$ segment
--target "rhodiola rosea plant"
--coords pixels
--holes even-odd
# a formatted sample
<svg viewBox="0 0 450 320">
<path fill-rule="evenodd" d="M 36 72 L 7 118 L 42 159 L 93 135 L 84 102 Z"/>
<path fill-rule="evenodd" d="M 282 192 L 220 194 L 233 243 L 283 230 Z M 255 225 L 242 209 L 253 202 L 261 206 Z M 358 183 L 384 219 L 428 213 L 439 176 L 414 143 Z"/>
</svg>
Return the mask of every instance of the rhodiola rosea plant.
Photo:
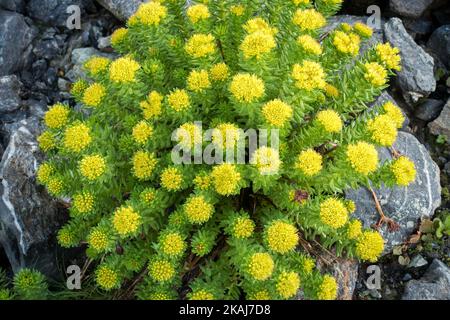
<svg viewBox="0 0 450 320">
<path fill-rule="evenodd" d="M 359 56 L 360 46 L 372 36 L 372 30 L 365 23 L 343 24 L 328 34 L 321 32 L 329 17 L 339 11 L 341 0 L 247 0 L 199 1 L 185 8 L 185 0 L 163 0 L 144 3 L 122 28 L 112 34 L 112 44 L 121 57 L 113 61 L 100 57 L 91 58 L 85 66 L 91 80 L 80 80 L 72 86 L 73 97 L 84 107 L 79 112 L 61 104 L 51 106 L 44 119 L 47 129 L 38 139 L 49 159 L 39 167 L 38 179 L 54 197 L 70 199 L 70 222 L 59 231 L 58 240 L 63 247 L 74 247 L 86 244 L 88 257 L 97 263 L 95 278 L 99 287 L 106 291 L 120 289 L 132 290 L 139 299 L 292 299 L 301 288 L 305 297 L 311 299 L 335 299 L 337 290 L 335 279 L 318 271 L 304 244 L 314 241 L 341 254 L 367 261 L 376 261 L 384 248 L 382 236 L 375 230 L 363 229 L 361 222 L 351 217 L 356 205 L 343 197 L 346 189 L 380 184 L 406 186 L 416 178 L 414 164 L 406 157 L 394 152 L 395 159 L 381 164 L 376 147 L 391 147 L 404 120 L 402 112 L 392 103 L 367 107 L 388 85 L 388 78 L 400 69 L 399 51 L 388 44 L 379 44 Z M 175 145 L 193 156 L 208 154 L 216 160 L 212 165 L 204 161 L 174 162 L 173 152 Z M 269 142 L 253 148 L 245 132 L 250 129 L 267 133 Z M 228 156 L 243 146 L 245 163 L 234 161 Z M 208 137 L 201 129 L 213 129 Z M 392 221 L 383 216 L 379 224 Z"/>
</svg>

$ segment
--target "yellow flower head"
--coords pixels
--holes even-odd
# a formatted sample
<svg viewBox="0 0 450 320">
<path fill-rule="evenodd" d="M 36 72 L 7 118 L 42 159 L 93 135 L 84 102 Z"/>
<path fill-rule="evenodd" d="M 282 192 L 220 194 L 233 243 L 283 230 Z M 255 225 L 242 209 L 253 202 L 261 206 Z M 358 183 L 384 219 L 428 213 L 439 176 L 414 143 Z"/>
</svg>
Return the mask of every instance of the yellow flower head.
<svg viewBox="0 0 450 320">
<path fill-rule="evenodd" d="M 283 254 L 287 253 L 295 249 L 299 241 L 298 230 L 292 224 L 285 222 L 281 220 L 275 220 L 267 227 L 266 232 L 266 239 L 268 246 L 272 251 Z"/>
<path fill-rule="evenodd" d="M 185 111 L 186 109 L 190 108 L 190 99 L 188 94 L 185 90 L 177 89 L 170 93 L 167 98 L 168 102 L 168 103 L 171 108 L 177 112 Z"/>
<path fill-rule="evenodd" d="M 95 83 L 91 85 L 84 91 L 82 102 L 86 105 L 92 107 L 98 107 L 102 101 L 102 100 L 106 94 L 106 90 L 104 86 L 98 83 Z"/>
<path fill-rule="evenodd" d="M 228 196 L 236 194 L 239 190 L 239 183 L 241 180 L 241 174 L 237 171 L 235 166 L 231 164 L 226 163 L 214 167 L 211 174 L 212 181 L 216 192 L 223 196 Z"/>
<path fill-rule="evenodd" d="M 373 85 L 377 87 L 379 87 L 385 85 L 388 79 L 388 74 L 386 69 L 381 65 L 377 63 L 373 62 L 374 63 L 366 63 L 364 66 L 366 71 L 364 75 L 365 79 Z"/>
<path fill-rule="evenodd" d="M 276 47 L 276 43 L 274 37 L 270 34 L 266 32 L 262 31 L 257 31 L 250 34 L 245 37 L 240 47 L 243 53 L 245 58 L 248 59 L 255 57 L 256 59 L 260 59 L 263 55 L 269 53 L 272 49 Z"/>
<path fill-rule="evenodd" d="M 80 79 L 75 82 L 75 83 L 72 84 L 71 91 L 70 91 L 72 95 L 77 96 L 81 96 L 85 93 L 84 92 L 89 86 L 88 82 L 82 79 Z"/>
<path fill-rule="evenodd" d="M 261 147 L 255 151 L 251 159 L 252 159 L 251 163 L 255 165 L 259 172 L 263 175 L 277 174 L 279 170 L 282 163 L 280 159 L 279 152 L 273 148 L 265 147 Z"/>
<path fill-rule="evenodd" d="M 201 224 L 209 220 L 213 213 L 214 209 L 213 205 L 207 202 L 203 196 L 191 196 L 187 201 L 184 206 L 184 210 L 189 222 L 196 224 Z"/>
<path fill-rule="evenodd" d="M 73 232 L 69 229 L 67 228 L 63 228 L 59 230 L 57 234 L 57 240 L 60 245 L 64 248 L 70 248 L 76 245 L 76 241 L 74 238 Z"/>
<path fill-rule="evenodd" d="M 192 292 L 189 298 L 191 300 L 214 300 L 214 295 L 209 292 L 205 290 L 201 290 L 193 292 Z"/>
<path fill-rule="evenodd" d="M 378 153 L 375 147 L 371 144 L 362 141 L 355 144 L 349 145 L 346 153 L 347 159 L 355 171 L 362 174 L 367 175 L 373 172 L 377 169 L 379 161 Z"/>
<path fill-rule="evenodd" d="M 124 28 L 120 28 L 116 30 L 115 30 L 111 36 L 111 43 L 113 46 L 117 46 L 119 44 L 127 37 L 128 33 L 128 29 Z"/>
<path fill-rule="evenodd" d="M 343 201 L 335 198 L 329 198 L 325 200 L 320 204 L 320 218 L 323 223 L 329 226 L 334 229 L 338 229 L 346 224 L 348 220 L 348 211 Z"/>
<path fill-rule="evenodd" d="M 315 266 L 315 261 L 311 258 L 305 258 L 302 263 L 302 269 L 304 273 L 308 275 L 311 274 Z"/>
<path fill-rule="evenodd" d="M 405 156 L 402 156 L 397 159 L 391 164 L 390 168 L 395 177 L 397 184 L 401 186 L 407 186 L 416 180 L 416 173 L 415 164 L 410 159 Z"/>
<path fill-rule="evenodd" d="M 161 177 L 161 183 L 162 187 L 169 191 L 178 191 L 182 187 L 183 181 L 183 175 L 178 168 L 170 167 L 172 168 L 167 168 L 162 172 Z"/>
<path fill-rule="evenodd" d="M 400 108 L 395 105 L 390 101 L 389 101 L 383 105 L 383 108 L 386 114 L 395 124 L 398 129 L 402 128 L 405 118 Z"/>
<path fill-rule="evenodd" d="M 292 118 L 293 114 L 293 108 L 289 105 L 278 99 L 275 99 L 265 104 L 262 109 L 262 113 L 266 121 L 270 124 L 277 127 L 282 127 Z"/>
<path fill-rule="evenodd" d="M 340 94 L 338 89 L 334 86 L 330 84 L 326 84 L 324 90 L 325 90 L 325 94 L 329 97 L 334 98 L 338 98 Z"/>
<path fill-rule="evenodd" d="M 229 70 L 228 66 L 224 63 L 219 63 L 214 65 L 213 65 L 210 70 L 211 79 L 215 81 L 223 81 L 227 79 L 229 74 Z"/>
<path fill-rule="evenodd" d="M 389 69 L 400 71 L 401 69 L 401 60 L 400 51 L 397 47 L 393 47 L 388 43 L 384 43 L 386 44 L 378 44 L 375 49 L 377 54 L 379 58 L 386 66 Z"/>
<path fill-rule="evenodd" d="M 315 175 L 321 171 L 322 167 L 323 159 L 321 154 L 312 149 L 307 149 L 309 150 L 302 151 L 298 157 L 295 166 L 297 169 L 301 170 L 303 174 L 310 177 Z"/>
<path fill-rule="evenodd" d="M 242 5 L 232 5 L 230 8 L 230 12 L 235 15 L 237 16 L 241 16 L 243 15 L 245 11 L 245 7 Z"/>
<path fill-rule="evenodd" d="M 109 243 L 109 236 L 103 231 L 97 228 L 92 231 L 88 236 L 87 241 L 89 245 L 89 247 L 99 252 L 105 251 L 108 247 Z"/>
<path fill-rule="evenodd" d="M 233 95 L 236 100 L 240 102 L 250 103 L 255 101 L 263 96 L 265 92 L 265 86 L 263 81 L 257 75 L 247 74 L 242 73 L 233 77 L 232 81 L 230 85 L 230 91 Z"/>
<path fill-rule="evenodd" d="M 51 132 L 47 131 L 44 131 L 37 139 L 40 149 L 44 151 L 45 152 L 49 151 L 55 148 L 56 148 L 56 141 L 54 136 Z"/>
<path fill-rule="evenodd" d="M 334 46 L 336 47 L 338 51 L 342 53 L 347 54 L 354 56 L 357 56 L 359 52 L 360 47 L 360 43 L 361 41 L 359 36 L 353 33 L 348 34 L 342 31 L 336 31 L 334 35 L 333 42 Z"/>
<path fill-rule="evenodd" d="M 335 278 L 329 275 L 325 275 L 321 284 L 318 291 L 317 296 L 319 300 L 335 300 L 337 296 L 337 284 Z"/>
<path fill-rule="evenodd" d="M 202 143 L 202 134 L 201 127 L 194 123 L 190 122 L 182 125 L 177 129 L 176 134 L 176 140 L 184 147 L 188 148 L 192 148 L 196 145 L 198 145 Z"/>
<path fill-rule="evenodd" d="M 166 260 L 159 259 L 150 263 L 149 268 L 148 266 L 150 276 L 156 281 L 161 282 L 166 282 L 172 280 L 175 275 L 175 269 L 171 262 L 170 262 Z"/>
<path fill-rule="evenodd" d="M 140 106 L 143 112 L 143 115 L 144 119 L 148 120 L 156 118 L 161 115 L 162 111 L 162 101 L 164 97 L 156 91 L 152 91 L 147 98 L 147 100 L 140 103 Z"/>
<path fill-rule="evenodd" d="M 318 113 L 316 119 L 323 127 L 327 132 L 332 133 L 337 133 L 341 131 L 343 126 L 343 123 L 341 118 L 337 112 L 333 110 L 324 110 L 319 112 Z"/>
<path fill-rule="evenodd" d="M 98 155 L 91 155 L 89 156 L 85 156 L 79 163 L 79 169 L 82 175 L 89 180 L 93 181 L 94 180 L 98 179 L 104 173 L 106 169 L 106 162 L 104 158 L 102 156 Z"/>
<path fill-rule="evenodd" d="M 75 195 L 73 198 L 73 206 L 76 210 L 78 212 L 82 214 L 88 213 L 92 211 L 94 207 L 94 196 L 89 192 L 85 191 Z"/>
<path fill-rule="evenodd" d="M 395 141 L 396 141 L 397 137 L 397 130 L 396 125 L 388 115 L 379 115 L 373 119 L 369 120 L 367 124 L 368 131 L 371 133 L 373 141 L 377 143 L 382 146 L 392 146 Z"/>
<path fill-rule="evenodd" d="M 149 1 L 151 2 L 141 4 L 138 9 L 134 15 L 130 19 L 128 24 L 133 25 L 137 22 L 150 26 L 155 26 L 159 25 L 161 21 L 167 16 L 167 8 L 156 1 Z"/>
<path fill-rule="evenodd" d="M 96 75 L 103 71 L 107 70 L 108 68 L 109 63 L 111 62 L 110 59 L 103 57 L 94 57 L 85 62 L 84 66 L 91 74 Z"/>
<path fill-rule="evenodd" d="M 372 262 L 376 262 L 382 253 L 384 249 L 384 241 L 382 237 L 379 232 L 373 231 L 364 231 L 358 239 L 356 246 L 356 253 L 358 257 L 362 260 Z"/>
<path fill-rule="evenodd" d="M 133 138 L 137 143 L 142 145 L 146 143 L 153 134 L 153 127 L 149 125 L 146 121 L 140 121 L 139 123 L 134 126 L 132 134 Z"/>
<path fill-rule="evenodd" d="M 206 70 L 192 70 L 187 79 L 187 86 L 189 90 L 196 92 L 202 92 L 206 89 L 210 88 L 211 86 L 208 73 Z"/>
<path fill-rule="evenodd" d="M 310 0 L 292 0 L 292 1 L 296 6 L 310 4 Z"/>
<path fill-rule="evenodd" d="M 55 170 L 54 166 L 48 163 L 44 163 L 40 165 L 37 171 L 37 181 L 41 184 L 47 184 L 52 176 L 55 172 Z"/>
<path fill-rule="evenodd" d="M 61 179 L 57 177 L 54 177 L 50 178 L 47 184 L 47 188 L 50 194 L 57 196 L 61 195 L 62 191 L 63 191 L 64 185 Z"/>
<path fill-rule="evenodd" d="M 186 52 L 192 57 L 197 58 L 201 58 L 213 53 L 215 50 L 216 46 L 215 42 L 215 38 L 210 34 L 195 34 L 188 40 L 185 46 Z"/>
<path fill-rule="evenodd" d="M 135 233 L 142 224 L 142 219 L 139 213 L 135 211 L 132 207 L 128 206 L 129 207 L 121 207 L 117 209 L 114 213 L 112 222 L 115 231 L 122 237 L 131 235 Z"/>
<path fill-rule="evenodd" d="M 324 89 L 326 84 L 325 77 L 326 75 L 322 67 L 319 63 L 311 61 L 304 60 L 302 64 L 295 64 L 293 68 L 292 76 L 295 81 L 296 79 L 296 86 L 301 89 L 311 91 L 314 89 Z"/>
<path fill-rule="evenodd" d="M 250 34 L 253 33 L 261 31 L 269 35 L 275 36 L 278 31 L 276 28 L 272 28 L 264 19 L 257 17 L 256 18 L 250 19 L 243 27 L 246 32 Z"/>
<path fill-rule="evenodd" d="M 237 217 L 233 223 L 232 232 L 232 234 L 234 237 L 239 239 L 248 238 L 253 234 L 255 226 L 254 222 L 249 218 L 245 217 Z"/>
<path fill-rule="evenodd" d="M 293 20 L 294 24 L 300 27 L 301 31 L 306 31 L 315 30 L 324 27 L 326 24 L 326 20 L 324 16 L 319 12 L 314 9 L 307 9 L 303 10 L 299 8 L 294 15 Z"/>
<path fill-rule="evenodd" d="M 155 191 L 155 190 L 151 188 L 148 188 L 141 192 L 140 196 L 140 200 L 146 204 L 150 204 L 154 201 L 156 196 Z"/>
<path fill-rule="evenodd" d="M 58 103 L 51 107 L 45 114 L 44 119 L 45 125 L 49 128 L 54 129 L 58 129 L 66 125 L 69 115 L 70 112 L 68 107 L 64 105 Z"/>
<path fill-rule="evenodd" d="M 349 239 L 353 240 L 358 238 L 362 233 L 362 225 L 361 221 L 357 220 L 353 220 L 348 224 L 347 235 L 348 239 Z"/>
<path fill-rule="evenodd" d="M 133 165 L 133 172 L 134 176 L 140 180 L 146 181 L 150 179 L 152 175 L 157 163 L 157 159 L 156 159 L 154 154 L 146 151 L 139 151 L 135 153 L 132 161 Z"/>
<path fill-rule="evenodd" d="M 212 135 L 212 142 L 217 145 L 225 148 L 229 147 L 230 148 L 234 148 L 241 137 L 241 131 L 235 124 L 229 123 L 221 123 L 213 130 Z"/>
<path fill-rule="evenodd" d="M 116 83 L 130 83 L 136 81 L 136 75 L 137 71 L 141 68 L 139 63 L 129 57 L 123 57 L 118 59 L 111 63 L 109 72 L 110 80 Z"/>
<path fill-rule="evenodd" d="M 63 144 L 66 149 L 72 152 L 78 153 L 82 151 L 91 143 L 92 139 L 90 133 L 90 128 L 82 123 L 77 124 L 67 128 L 64 133 Z"/>
<path fill-rule="evenodd" d="M 369 38 L 372 37 L 373 33 L 373 29 L 364 23 L 358 22 L 354 24 L 354 30 L 361 36 L 365 38 Z"/>
<path fill-rule="evenodd" d="M 271 300 L 269 292 L 266 290 L 261 290 L 259 291 L 253 292 L 247 296 L 247 299 L 250 300 L 260 301 L 265 300 Z"/>
<path fill-rule="evenodd" d="M 185 242 L 180 234 L 176 232 L 172 232 L 164 235 L 161 240 L 161 250 L 163 254 L 168 256 L 175 257 L 181 255 L 184 251 L 186 247 L 186 246 Z"/>
<path fill-rule="evenodd" d="M 255 253 L 250 257 L 248 265 L 248 272 L 254 279 L 258 280 L 263 281 L 267 279 L 272 275 L 274 268 L 274 262 L 270 254 L 266 253 Z"/>
<path fill-rule="evenodd" d="M 113 289 L 119 286 L 120 285 L 119 280 L 118 273 L 111 268 L 107 266 L 102 266 L 97 269 L 96 274 L 96 281 L 99 286 L 103 289 L 108 291 Z"/>
<path fill-rule="evenodd" d="M 193 181 L 196 187 L 197 188 L 203 191 L 208 189 L 210 187 L 211 183 L 211 178 L 210 176 L 205 174 L 206 173 L 200 173 L 202 174 L 198 174 Z"/>
<path fill-rule="evenodd" d="M 189 7 L 186 12 L 188 17 L 189 18 L 191 22 L 195 24 L 201 20 L 207 19 L 210 17 L 210 13 L 207 6 L 203 4 L 198 4 Z"/>
<path fill-rule="evenodd" d="M 276 288 L 277 292 L 282 298 L 287 299 L 291 298 L 296 295 L 299 289 L 300 285 L 300 278 L 298 274 L 294 272 L 289 272 L 283 271 L 278 277 L 276 284 Z"/>
<path fill-rule="evenodd" d="M 317 40 L 312 37 L 308 35 L 302 35 L 298 37 L 297 42 L 302 49 L 303 50 L 307 53 L 315 55 L 321 55 L 322 53 L 322 48 L 320 44 Z"/>
</svg>

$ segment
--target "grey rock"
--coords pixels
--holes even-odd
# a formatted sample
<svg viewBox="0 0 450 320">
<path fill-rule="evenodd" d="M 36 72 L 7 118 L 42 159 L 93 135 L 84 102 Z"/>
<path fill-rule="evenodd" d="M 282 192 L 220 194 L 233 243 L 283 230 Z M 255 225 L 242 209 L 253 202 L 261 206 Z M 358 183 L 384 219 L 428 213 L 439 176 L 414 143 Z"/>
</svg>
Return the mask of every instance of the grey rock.
<svg viewBox="0 0 450 320">
<path fill-rule="evenodd" d="M 441 100 L 432 99 L 428 99 L 423 102 L 416 108 L 414 113 L 417 118 L 421 120 L 429 122 L 437 118 L 440 114 L 442 110 L 445 103 L 445 102 Z"/>
<path fill-rule="evenodd" d="M 414 37 L 417 36 L 424 36 L 432 32 L 433 30 L 433 24 L 431 20 L 419 19 L 409 19 L 405 18 L 407 19 L 402 19 L 403 22 L 405 27 L 408 31 L 409 33 L 414 35 Z"/>
<path fill-rule="evenodd" d="M 131 17 L 136 11 L 139 7 L 144 1 L 140 0 L 97 0 L 101 5 L 109 11 L 120 20 L 124 21 Z"/>
<path fill-rule="evenodd" d="M 50 25 L 62 27 L 66 27 L 68 19 L 72 12 L 67 12 L 69 6 L 74 5 L 78 6 L 81 10 L 81 14 L 85 13 L 84 12 L 84 0 L 30 0 L 27 5 L 27 11 L 30 17 Z"/>
<path fill-rule="evenodd" d="M 433 2 L 435 0 L 407 0 L 409 1 L 401 0 L 390 0 L 390 9 L 394 12 L 402 16 L 413 18 L 418 18 L 423 15 Z"/>
<path fill-rule="evenodd" d="M 426 260 L 420 255 L 415 255 L 411 260 L 408 266 L 410 268 L 419 268 L 427 265 L 428 264 L 427 260 Z"/>
<path fill-rule="evenodd" d="M 0 77 L 0 118 L 3 113 L 7 113 L 15 111 L 20 108 L 22 100 L 20 97 L 20 92 L 22 88 L 22 84 L 19 80 L 15 75 L 6 76 Z"/>
<path fill-rule="evenodd" d="M 30 26 L 22 15 L 14 12 L 0 10 L 0 76 L 11 74 L 23 68 L 27 61 L 28 56 L 31 54 L 31 42 L 35 37 L 37 32 L 35 28 Z"/>
<path fill-rule="evenodd" d="M 358 277 L 359 264 L 357 260 L 344 259 L 340 258 L 334 263 L 332 273 L 335 278 L 338 285 L 338 300 L 352 300 Z"/>
<path fill-rule="evenodd" d="M 434 31 L 429 40 L 427 45 L 439 58 L 449 69 L 450 67 L 450 25 L 444 25 Z"/>
<path fill-rule="evenodd" d="M 0 0 L 0 8 L 11 11 L 15 11 L 18 12 L 23 13 L 25 7 L 25 3 L 24 0 Z"/>
<path fill-rule="evenodd" d="M 111 36 L 107 36 L 109 37 L 102 37 L 98 39 L 97 46 L 100 50 L 110 49 L 111 47 Z"/>
<path fill-rule="evenodd" d="M 432 122 L 428 124 L 431 133 L 435 135 L 443 135 L 446 137 L 447 141 L 450 141 L 450 98 L 447 102 L 438 118 Z"/>
<path fill-rule="evenodd" d="M 24 267 L 32 267 L 48 275 L 57 275 L 56 245 L 53 237 L 55 232 L 61 224 L 62 215 L 58 211 L 57 204 L 47 194 L 44 189 L 36 184 L 35 177 L 38 165 L 42 160 L 35 137 L 38 129 L 35 125 L 31 125 L 27 121 L 20 123 L 18 129 L 12 134 L 10 142 L 3 155 L 0 165 L 0 177 L 2 181 L 0 188 L 1 197 L 0 202 L 0 240 L 14 272 Z"/>
<path fill-rule="evenodd" d="M 72 51 L 71 57 L 71 61 L 74 67 L 66 74 L 67 78 L 73 82 L 80 78 L 85 78 L 87 77 L 83 67 L 84 63 L 92 57 L 97 56 L 101 56 L 114 59 L 117 55 L 108 53 L 102 52 L 92 47 L 86 48 L 79 48 Z"/>
<path fill-rule="evenodd" d="M 450 300 L 450 270 L 448 266 L 435 258 L 430 266 L 422 278 L 418 280 L 411 280 L 406 284 L 404 293 L 401 300 Z"/>
<path fill-rule="evenodd" d="M 428 218 L 432 216 L 441 203 L 441 192 L 439 167 L 432 159 L 424 146 L 411 134 L 401 131 L 394 145 L 395 149 L 402 154 L 409 157 L 415 164 L 417 173 L 416 181 L 407 187 L 381 188 L 375 188 L 374 190 L 381 203 L 384 213 L 398 223 L 401 228 L 395 232 L 390 232 L 385 224 L 379 229 L 386 242 L 384 254 L 390 252 L 393 247 L 405 242 L 415 229 L 421 218 Z M 356 210 L 354 217 L 361 220 L 365 228 L 369 228 L 379 220 L 379 216 L 371 192 L 365 188 L 361 188 L 356 190 L 348 190 L 345 195 L 356 203 Z M 381 162 L 392 159 L 391 152 L 385 148 L 379 148 L 379 154 Z"/>
<path fill-rule="evenodd" d="M 403 25 L 401 20 L 397 18 L 391 18 L 384 26 L 385 35 L 387 40 L 394 46 L 400 49 L 402 60 L 402 69 L 398 74 L 397 81 L 405 100 L 411 104 L 418 102 L 421 98 L 426 97 L 436 89 L 436 81 L 434 75 L 434 61 L 432 57 L 416 44 L 412 37 L 408 34 Z"/>
</svg>

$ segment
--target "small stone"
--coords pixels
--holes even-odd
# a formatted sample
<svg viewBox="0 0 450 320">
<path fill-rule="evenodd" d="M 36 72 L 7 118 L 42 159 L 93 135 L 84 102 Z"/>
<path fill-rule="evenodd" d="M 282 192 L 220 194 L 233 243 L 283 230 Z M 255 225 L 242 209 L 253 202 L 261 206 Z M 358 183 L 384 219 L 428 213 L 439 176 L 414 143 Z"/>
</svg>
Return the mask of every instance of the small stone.
<svg viewBox="0 0 450 320">
<path fill-rule="evenodd" d="M 417 18 L 421 17 L 433 2 L 435 0 L 407 0 L 409 1 L 401 0 L 390 0 L 390 9 L 394 12 L 402 16 L 413 18 Z"/>
<path fill-rule="evenodd" d="M 144 1 L 140 0 L 97 0 L 101 5 L 109 11 L 120 20 L 124 21 L 130 18 Z"/>
<path fill-rule="evenodd" d="M 410 268 L 417 268 L 422 267 L 428 264 L 428 262 L 420 255 L 415 255 L 411 260 L 408 266 Z"/>
<path fill-rule="evenodd" d="M 10 76 L 6 76 L 0 77 L 0 114 L 12 112 L 20 108 L 22 100 L 19 94 L 23 85 L 15 75 Z"/>
<path fill-rule="evenodd" d="M 102 37 L 98 39 L 98 41 L 97 45 L 100 50 L 102 50 L 106 49 L 111 48 L 111 36 L 107 36 L 109 37 Z"/>
<path fill-rule="evenodd" d="M 428 122 L 433 120 L 437 118 L 440 114 L 442 110 L 445 103 L 445 102 L 441 100 L 431 99 L 427 99 L 418 106 L 415 110 L 415 116 L 419 119 Z"/>
<path fill-rule="evenodd" d="M 432 122 L 428 124 L 431 133 L 438 136 L 441 135 L 445 136 L 447 141 L 450 141 L 450 98 L 447 102 L 438 118 Z"/>
<path fill-rule="evenodd" d="M 428 42 L 428 46 L 439 58 L 449 69 L 450 67 L 450 25 L 444 25 L 434 31 L 430 38 Z"/>
</svg>

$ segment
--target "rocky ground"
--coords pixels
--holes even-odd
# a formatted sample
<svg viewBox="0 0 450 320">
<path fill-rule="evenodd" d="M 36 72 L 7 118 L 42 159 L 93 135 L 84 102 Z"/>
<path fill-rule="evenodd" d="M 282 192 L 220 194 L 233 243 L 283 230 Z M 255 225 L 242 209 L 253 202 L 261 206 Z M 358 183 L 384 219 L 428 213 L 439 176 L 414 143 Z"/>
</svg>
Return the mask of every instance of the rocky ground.
<svg viewBox="0 0 450 320">
<path fill-rule="evenodd" d="M 449 238 L 444 234 L 450 232 L 450 220 L 445 224 L 450 208 L 450 3 L 446 0 L 347 0 L 341 13 L 331 21 L 329 29 L 341 22 L 368 21 L 367 9 L 371 4 L 381 7 L 382 20 L 372 42 L 388 41 L 401 49 L 403 68 L 389 90 L 380 97 L 380 101 L 390 100 L 402 107 L 409 120 L 400 134 L 395 146 L 398 151 L 407 155 L 415 161 L 418 173 L 417 182 L 406 189 L 377 190 L 384 212 L 399 223 L 401 229 L 397 232 L 381 229 L 387 241 L 385 256 L 378 264 L 381 269 L 381 288 L 367 289 L 367 265 L 361 265 L 351 260 L 339 259 L 333 271 L 340 280 L 340 299 L 450 299 Z M 0 155 L 2 159 L 0 165 L 0 268 L 13 271 L 25 266 L 36 268 L 55 278 L 62 278 L 64 265 L 81 262 L 77 251 L 61 251 L 55 243 L 55 232 L 67 217 L 63 207 L 51 199 L 35 181 L 36 168 L 43 158 L 37 147 L 36 137 L 42 129 L 40 123 L 47 106 L 62 101 L 76 107 L 68 94 L 72 82 L 83 76 L 82 63 L 94 55 L 113 56 L 108 36 L 130 16 L 142 1 L 135 0 L 0 0 Z M 348 191 L 347 196 L 356 201 L 358 209 L 356 214 L 368 227 L 376 222 L 377 216 L 372 196 L 366 189 Z M 81 29 L 70 30 L 66 24 L 69 17 L 67 7 L 76 4 L 81 8 Z M 387 150 L 380 150 L 385 159 L 391 156 Z"/>
</svg>

